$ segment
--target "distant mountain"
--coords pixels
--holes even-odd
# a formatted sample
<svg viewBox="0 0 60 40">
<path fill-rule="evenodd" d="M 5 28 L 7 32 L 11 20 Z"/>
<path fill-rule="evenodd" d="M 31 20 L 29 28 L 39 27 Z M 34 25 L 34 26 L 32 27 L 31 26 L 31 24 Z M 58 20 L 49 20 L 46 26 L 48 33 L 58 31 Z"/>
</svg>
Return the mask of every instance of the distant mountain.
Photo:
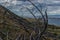
<svg viewBox="0 0 60 40">
<path fill-rule="evenodd" d="M 49 18 L 58 18 L 59 20 L 60 16 L 60 15 L 48 15 Z"/>
</svg>

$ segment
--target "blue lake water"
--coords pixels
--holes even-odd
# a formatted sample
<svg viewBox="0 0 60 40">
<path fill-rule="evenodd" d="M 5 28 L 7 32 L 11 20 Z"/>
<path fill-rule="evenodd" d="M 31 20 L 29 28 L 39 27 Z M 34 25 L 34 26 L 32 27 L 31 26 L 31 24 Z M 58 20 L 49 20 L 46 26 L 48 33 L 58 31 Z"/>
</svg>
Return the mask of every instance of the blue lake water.
<svg viewBox="0 0 60 40">
<path fill-rule="evenodd" d="M 48 19 L 48 23 L 52 25 L 60 26 L 60 15 L 49 15 L 48 17 L 51 19 Z"/>
<path fill-rule="evenodd" d="M 60 19 L 48 19 L 48 23 L 52 25 L 60 26 Z"/>
</svg>

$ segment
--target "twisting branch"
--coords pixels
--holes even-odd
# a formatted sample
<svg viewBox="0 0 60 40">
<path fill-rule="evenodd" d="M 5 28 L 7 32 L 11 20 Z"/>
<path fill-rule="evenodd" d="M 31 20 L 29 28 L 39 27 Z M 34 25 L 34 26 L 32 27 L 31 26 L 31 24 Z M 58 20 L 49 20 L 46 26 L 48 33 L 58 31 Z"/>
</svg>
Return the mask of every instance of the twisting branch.
<svg viewBox="0 0 60 40">
<path fill-rule="evenodd" d="M 35 25 L 34 23 L 35 27 L 34 25 L 34 30 L 36 33 L 37 35 L 39 32 L 39 27 L 38 29 L 39 25 L 38 27 L 39 22 L 35 15 L 33 13 L 28 7 L 27 9 L 30 13 L 31 14 L 32 14 L 36 21 Z"/>
<path fill-rule="evenodd" d="M 33 3 L 29 0 L 28 1 L 39 11 L 42 16 L 43 21 L 45 21 L 45 20 L 44 16 L 42 12 L 42 8 L 41 6 L 41 10 Z"/>
<path fill-rule="evenodd" d="M 48 20 L 47 9 L 45 11 L 46 21 L 48 25 Z"/>
<path fill-rule="evenodd" d="M 33 35 L 32 37 L 32 33 L 31 32 L 30 39 L 30 40 L 34 40 Z"/>
<path fill-rule="evenodd" d="M 44 25 L 44 28 L 42 32 L 40 30 L 38 27 L 38 25 L 39 21 L 38 21 L 36 17 L 33 13 L 33 12 L 30 11 L 30 9 L 26 8 L 33 16 L 37 22 L 36 23 L 37 25 L 33 25 L 36 26 L 34 31 L 37 31 L 35 32 L 40 31 L 36 34 L 38 34 L 37 37 L 38 35 L 38 39 L 41 39 L 42 36 L 44 39 L 43 35 L 45 32 L 48 26 L 48 19 L 47 12 L 47 8 L 45 11 L 45 16 L 43 15 L 42 8 L 41 9 L 41 10 L 33 3 L 29 0 L 28 0 L 40 13 L 42 16 L 42 18 L 44 22 L 43 27 Z M 18 24 L 22 24 L 24 26 L 24 30 L 29 33 L 28 29 L 32 28 L 33 29 L 35 28 L 29 27 L 31 26 L 27 24 L 29 23 L 30 25 L 30 22 L 26 23 L 27 21 L 22 20 L 15 18 L 18 20 L 22 22 Z M 23 37 L 24 39 L 24 35 L 21 35 L 17 37 L 16 40 L 20 39 L 23 40 L 24 40 Z M 33 35 L 32 37 L 32 33 L 31 32 L 30 39 L 33 40 L 34 40 Z M 9 12 L 9 10 L 5 10 L 7 11 L 10 13 L 12 12 Z M 16 17 L 12 17 L 14 18 Z M 13 16 L 13 15 L 12 14 L 12 16 Z M 23 21 L 24 21 L 24 22 L 23 23 Z M 26 28 L 26 26 L 27 26 L 27 27 Z M 39 32 L 40 32 L 41 33 L 39 33 Z M 7 35 L 8 35 L 8 34 L 7 33 Z M 8 36 L 7 37 L 8 39 Z"/>
<path fill-rule="evenodd" d="M 47 25 L 48 25 L 48 16 L 47 16 L 47 10 L 45 11 L 45 17 L 44 16 L 41 10 L 33 3 L 30 0 L 28 0 L 40 13 L 42 16 L 44 22 L 43 26 L 44 25 L 44 30 L 40 33 L 40 38 L 41 38 L 41 36 L 43 35 L 47 28 Z M 46 17 L 46 18 L 45 18 Z"/>
<path fill-rule="evenodd" d="M 44 26 L 45 26 L 43 31 L 40 33 L 40 38 L 46 30 L 48 26 L 48 19 L 47 12 L 47 8 L 45 12 L 45 17 L 46 17 L 44 22 Z"/>
<path fill-rule="evenodd" d="M 31 13 L 37 22 L 37 18 L 36 17 L 30 9 L 26 7 L 26 8 L 30 13 L 30 15 Z"/>
<path fill-rule="evenodd" d="M 46 36 L 42 36 L 43 39 L 48 40 L 44 37 Z"/>
<path fill-rule="evenodd" d="M 39 11 L 42 16 L 43 20 L 45 20 L 44 16 L 41 10 L 33 3 L 29 0 L 28 1 Z"/>
</svg>

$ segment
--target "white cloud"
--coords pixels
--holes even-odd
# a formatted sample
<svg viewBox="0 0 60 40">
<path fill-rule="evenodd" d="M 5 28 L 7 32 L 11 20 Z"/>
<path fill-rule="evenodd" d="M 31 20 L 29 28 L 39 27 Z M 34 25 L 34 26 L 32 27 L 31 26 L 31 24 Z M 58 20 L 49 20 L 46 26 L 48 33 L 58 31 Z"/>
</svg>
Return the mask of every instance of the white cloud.
<svg viewBox="0 0 60 40">
<path fill-rule="evenodd" d="M 60 14 L 60 7 L 58 6 L 54 7 L 50 6 L 48 8 L 48 14 L 53 15 L 55 15 Z"/>
<path fill-rule="evenodd" d="M 60 9 L 58 10 L 51 11 L 48 13 L 54 13 L 52 14 L 56 13 L 54 14 L 60 14 Z"/>
<path fill-rule="evenodd" d="M 43 3 L 43 0 L 38 0 L 39 3 Z"/>
<path fill-rule="evenodd" d="M 54 3 L 60 3 L 60 1 L 54 1 Z"/>
<path fill-rule="evenodd" d="M 53 6 L 48 6 L 48 14 L 53 15 L 59 15 L 60 13 L 60 6 L 57 6 L 60 4 L 60 0 L 47 0 L 46 3 Z M 54 7 L 52 4 L 56 5 L 55 4 L 57 5 L 55 6 Z"/>
<path fill-rule="evenodd" d="M 47 0 L 46 2 L 50 4 L 56 3 L 60 3 L 60 0 Z"/>
</svg>

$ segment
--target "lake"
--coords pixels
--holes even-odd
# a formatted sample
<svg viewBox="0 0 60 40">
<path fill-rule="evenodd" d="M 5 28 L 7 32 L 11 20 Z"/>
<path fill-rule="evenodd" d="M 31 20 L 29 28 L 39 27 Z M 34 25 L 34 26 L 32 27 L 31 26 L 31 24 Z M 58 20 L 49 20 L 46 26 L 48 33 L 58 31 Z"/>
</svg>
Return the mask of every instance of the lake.
<svg viewBox="0 0 60 40">
<path fill-rule="evenodd" d="M 60 26 L 60 19 L 48 19 L 48 23 L 52 25 Z"/>
</svg>

